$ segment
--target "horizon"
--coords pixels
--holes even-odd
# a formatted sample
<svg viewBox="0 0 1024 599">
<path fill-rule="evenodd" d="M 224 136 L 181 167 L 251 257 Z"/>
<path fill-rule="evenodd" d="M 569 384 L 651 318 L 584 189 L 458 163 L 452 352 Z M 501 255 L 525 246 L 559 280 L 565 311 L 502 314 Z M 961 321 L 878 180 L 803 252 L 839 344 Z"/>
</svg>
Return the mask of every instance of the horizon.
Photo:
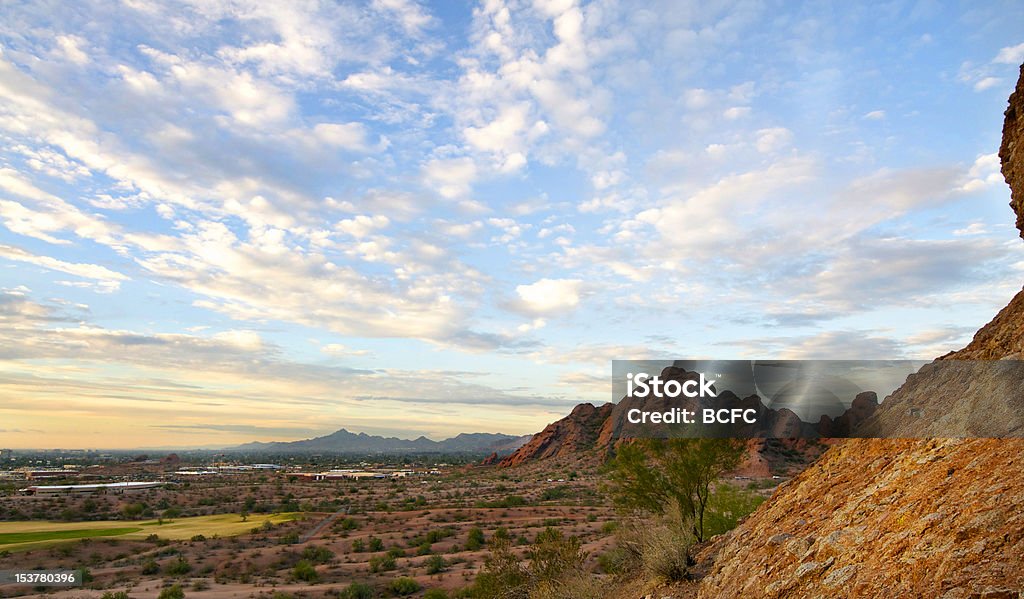
<svg viewBox="0 0 1024 599">
<path fill-rule="evenodd" d="M 5 5 L 0 30 L 0 357 L 0 448 L 182 448 L 316 437 L 328 421 L 371 435 L 438 440 L 472 432 L 532 435 L 582 402 L 607 404 L 613 359 L 714 358 L 930 359 L 961 347 L 1020 289 L 1010 273 L 1024 271 L 1024 255 L 997 157 L 1005 104 L 1024 56 L 1024 6 L 1010 1 L 983 6 L 808 7 L 744 2 L 727 8 L 693 4 L 649 9 L 642 3 L 542 1 L 459 6 L 396 0 L 338 4 L 188 3 L 171 7 L 127 1 L 119 4 L 80 3 L 52 12 L 31 3 Z"/>
</svg>

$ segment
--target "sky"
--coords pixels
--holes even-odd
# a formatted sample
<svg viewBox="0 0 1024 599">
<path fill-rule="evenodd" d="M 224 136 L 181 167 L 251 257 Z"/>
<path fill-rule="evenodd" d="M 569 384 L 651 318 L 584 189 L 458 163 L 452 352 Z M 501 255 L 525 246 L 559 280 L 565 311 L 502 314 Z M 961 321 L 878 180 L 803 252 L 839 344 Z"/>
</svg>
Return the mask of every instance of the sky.
<svg viewBox="0 0 1024 599">
<path fill-rule="evenodd" d="M 1006 101 L 1024 57 L 1024 5 L 1018 2 L 903 2 L 867 3 L 575 1 L 561 0 L 417 3 L 413 0 L 342 2 L 233 0 L 5 2 L 0 9 L 0 448 L 224 447 L 251 440 L 296 440 L 337 430 L 440 439 L 462 432 L 533 433 L 583 401 L 609 401 L 612 359 L 689 358 L 928 359 L 960 347 L 1021 288 L 1024 259 L 996 156 Z"/>
</svg>

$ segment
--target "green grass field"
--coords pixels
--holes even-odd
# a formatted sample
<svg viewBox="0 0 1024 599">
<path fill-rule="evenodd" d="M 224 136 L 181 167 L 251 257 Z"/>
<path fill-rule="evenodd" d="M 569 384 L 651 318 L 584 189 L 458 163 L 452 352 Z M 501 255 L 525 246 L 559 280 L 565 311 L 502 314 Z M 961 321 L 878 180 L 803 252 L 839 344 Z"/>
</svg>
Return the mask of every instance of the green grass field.
<svg viewBox="0 0 1024 599">
<path fill-rule="evenodd" d="M 105 537 L 115 537 L 121 539 L 141 540 L 152 534 L 171 540 L 185 540 L 197 535 L 212 536 L 233 536 L 246 533 L 268 521 L 275 524 L 303 518 L 303 513 L 294 512 L 268 515 L 252 515 L 244 522 L 238 514 L 226 514 L 180 518 L 169 520 L 149 520 L 136 522 L 124 521 L 61 522 L 35 521 L 0 522 L 0 550 L 20 551 L 84 538 Z"/>
</svg>

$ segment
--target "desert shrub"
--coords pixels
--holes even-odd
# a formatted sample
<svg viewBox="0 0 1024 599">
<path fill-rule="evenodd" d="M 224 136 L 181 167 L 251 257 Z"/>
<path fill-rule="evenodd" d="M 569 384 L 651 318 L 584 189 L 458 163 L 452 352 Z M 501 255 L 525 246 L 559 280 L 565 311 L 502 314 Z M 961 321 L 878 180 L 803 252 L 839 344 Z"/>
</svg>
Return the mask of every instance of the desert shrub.
<svg viewBox="0 0 1024 599">
<path fill-rule="evenodd" d="M 448 565 L 446 561 L 441 555 L 433 555 L 424 562 L 426 567 L 426 573 L 432 575 L 444 571 Z"/>
<path fill-rule="evenodd" d="M 190 563 L 183 557 L 179 556 L 176 560 L 171 561 L 165 568 L 165 574 L 172 576 L 182 576 L 189 573 L 192 568 Z"/>
<path fill-rule="evenodd" d="M 398 547 L 393 547 L 387 551 L 387 555 L 391 557 L 397 558 L 407 556 L 404 550 Z"/>
<path fill-rule="evenodd" d="M 297 580 L 308 582 L 315 582 L 319 577 L 312 563 L 307 560 L 301 560 L 293 567 L 292 576 Z"/>
<path fill-rule="evenodd" d="M 279 544 L 294 544 L 298 543 L 299 539 L 299 534 L 293 531 L 282 536 L 279 540 Z"/>
<path fill-rule="evenodd" d="M 334 557 L 334 553 L 326 547 L 318 546 L 307 546 L 302 553 L 302 558 L 312 563 L 317 564 L 327 563 Z"/>
<path fill-rule="evenodd" d="M 201 542 L 206 540 L 205 536 L 201 534 L 197 534 L 197 535 L 192 536 L 190 540 L 194 542 Z"/>
<path fill-rule="evenodd" d="M 573 491 L 572 487 L 562 485 L 564 486 L 558 486 L 545 489 L 539 498 L 543 501 L 562 499 L 573 495 Z"/>
<path fill-rule="evenodd" d="M 121 512 L 125 519 L 135 519 L 141 516 L 145 510 L 145 506 L 141 503 L 132 503 L 122 506 Z"/>
<path fill-rule="evenodd" d="M 354 530 L 358 528 L 358 522 L 354 519 L 350 517 L 346 517 L 340 522 L 338 526 L 341 530 L 348 531 Z"/>
<path fill-rule="evenodd" d="M 142 568 L 141 573 L 145 575 L 150 575 L 155 574 L 159 572 L 159 566 L 155 560 L 149 558 L 144 564 Z"/>
<path fill-rule="evenodd" d="M 480 549 L 483 545 L 485 541 L 485 537 L 483 532 L 479 527 L 474 527 L 469 530 L 465 548 L 468 551 L 474 551 Z"/>
<path fill-rule="evenodd" d="M 118 591 L 114 592 L 108 591 L 103 593 L 100 599 L 130 599 L 129 594 L 125 591 Z"/>
<path fill-rule="evenodd" d="M 491 544 L 491 549 L 485 561 L 482 569 L 471 588 L 466 591 L 466 595 L 480 599 L 523 599 L 527 598 L 529 577 L 527 572 L 518 556 L 512 552 L 510 543 L 502 539 L 494 539 Z"/>
<path fill-rule="evenodd" d="M 423 596 L 423 599 L 449 599 L 449 595 L 442 589 L 437 588 L 427 589 Z"/>
<path fill-rule="evenodd" d="M 607 595 L 607 584 L 596 577 L 590 576 L 584 573 L 549 581 L 543 581 L 529 592 L 529 599 L 605 599 Z"/>
<path fill-rule="evenodd" d="M 384 549 L 384 544 L 382 539 L 372 536 L 368 537 L 368 544 L 369 550 L 373 552 L 380 551 Z"/>
<path fill-rule="evenodd" d="M 185 595 L 184 592 L 179 584 L 175 584 L 161 590 L 158 596 L 158 599 L 184 599 Z"/>
<path fill-rule="evenodd" d="M 354 582 L 343 590 L 339 592 L 338 599 L 372 599 L 374 595 L 373 590 L 370 586 L 364 583 Z"/>
<path fill-rule="evenodd" d="M 430 542 L 425 540 L 417 546 L 416 555 L 422 556 L 423 555 L 429 555 L 432 551 L 432 546 Z"/>
<path fill-rule="evenodd" d="M 626 550 L 620 547 L 615 547 L 610 550 L 598 556 L 597 561 L 599 567 L 604 574 L 617 575 L 631 571 L 630 568 L 636 563 L 631 554 Z"/>
<path fill-rule="evenodd" d="M 393 570 L 396 568 L 396 562 L 394 557 L 384 555 L 386 556 L 378 556 L 372 557 L 369 561 L 370 572 L 375 573 Z"/>
<path fill-rule="evenodd" d="M 728 484 L 719 484 L 712 490 L 708 503 L 705 518 L 705 532 L 708 537 L 726 532 L 736 527 L 740 519 L 754 511 L 766 499 L 760 495 Z"/>
<path fill-rule="evenodd" d="M 662 582 L 671 582 L 685 579 L 690 562 L 689 549 L 695 542 L 692 526 L 686 516 L 677 511 L 654 520 L 646 518 L 625 520 L 617 533 L 618 548 L 622 551 L 614 556 L 617 568 L 629 572 L 642 570 L 647 578 Z"/>
<path fill-rule="evenodd" d="M 356 539 L 352 541 L 352 551 L 356 553 L 360 553 L 366 551 L 366 545 L 364 540 L 360 539 Z"/>
<path fill-rule="evenodd" d="M 410 595 L 419 591 L 421 586 L 415 579 L 408 577 L 400 577 L 391 581 L 389 588 L 391 591 L 400 596 Z"/>
</svg>

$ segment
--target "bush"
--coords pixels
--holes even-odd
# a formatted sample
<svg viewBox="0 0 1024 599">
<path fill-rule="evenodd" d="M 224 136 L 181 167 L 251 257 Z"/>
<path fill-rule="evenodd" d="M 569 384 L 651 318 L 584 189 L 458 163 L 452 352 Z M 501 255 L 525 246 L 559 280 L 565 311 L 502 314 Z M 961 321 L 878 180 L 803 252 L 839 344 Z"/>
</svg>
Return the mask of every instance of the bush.
<svg viewBox="0 0 1024 599">
<path fill-rule="evenodd" d="M 355 539 L 352 543 L 352 551 L 356 553 L 360 553 L 365 551 L 366 549 L 365 541 L 361 539 Z"/>
<path fill-rule="evenodd" d="M 375 573 L 393 570 L 396 568 L 396 562 L 394 557 L 388 556 L 375 556 L 369 560 L 369 567 L 371 572 Z"/>
<path fill-rule="evenodd" d="M 599 579 L 585 574 L 579 574 L 565 578 L 541 583 L 529 593 L 529 599 L 604 599 L 607 595 L 607 585 Z"/>
<path fill-rule="evenodd" d="M 474 527 L 469 530 L 465 548 L 468 551 L 474 551 L 479 549 L 484 545 L 485 537 L 483 532 L 479 527 Z"/>
<path fill-rule="evenodd" d="M 396 594 L 401 596 L 410 595 L 419 591 L 421 587 L 417 581 L 409 577 L 402 577 L 392 580 L 389 586 L 390 590 Z"/>
<path fill-rule="evenodd" d="M 437 588 L 433 588 L 426 591 L 423 596 L 423 599 L 449 599 L 448 594 L 442 589 Z"/>
<path fill-rule="evenodd" d="M 380 551 L 384 549 L 384 544 L 382 539 L 372 536 L 368 540 L 369 551 L 373 552 Z"/>
<path fill-rule="evenodd" d="M 373 595 L 373 591 L 371 587 L 364 583 L 355 582 L 350 585 L 339 593 L 339 599 L 372 599 Z"/>
<path fill-rule="evenodd" d="M 291 532 L 282 536 L 279 540 L 280 544 L 296 544 L 299 540 L 299 536 L 297 532 Z"/>
<path fill-rule="evenodd" d="M 159 567 L 156 561 L 151 559 L 144 563 L 142 568 L 141 573 L 145 575 L 150 575 L 155 574 L 159 572 Z"/>
<path fill-rule="evenodd" d="M 306 560 L 301 560 L 294 566 L 292 574 L 296 580 L 308 582 L 314 582 L 318 580 L 318 574 L 312 564 Z"/>
<path fill-rule="evenodd" d="M 317 546 L 307 546 L 302 553 L 302 558 L 312 563 L 317 564 L 327 563 L 334 557 L 334 553 L 325 547 Z"/>
<path fill-rule="evenodd" d="M 124 591 L 119 591 L 115 592 L 107 591 L 101 597 L 101 599 L 131 599 L 128 593 Z"/>
<path fill-rule="evenodd" d="M 756 493 L 741 489 L 729 484 L 718 484 L 711 493 L 705 515 L 705 529 L 708 537 L 723 533 L 735 528 L 741 518 L 745 517 L 765 501 L 764 497 Z"/>
<path fill-rule="evenodd" d="M 192 568 L 188 561 L 183 557 L 179 557 L 167 565 L 165 569 L 166 574 L 172 576 L 182 576 L 189 573 Z"/>
<path fill-rule="evenodd" d="M 162 589 L 158 596 L 158 599 L 184 599 L 184 592 L 179 584 L 174 584 L 172 586 Z"/>
<path fill-rule="evenodd" d="M 425 561 L 426 571 L 428 575 L 439 573 L 445 570 L 447 566 L 446 560 L 441 555 L 433 555 Z"/>
<path fill-rule="evenodd" d="M 617 575 L 631 571 L 631 566 L 635 565 L 635 561 L 630 553 L 626 550 L 620 547 L 615 547 L 608 551 L 598 556 L 597 562 L 599 567 L 604 574 Z"/>
</svg>

